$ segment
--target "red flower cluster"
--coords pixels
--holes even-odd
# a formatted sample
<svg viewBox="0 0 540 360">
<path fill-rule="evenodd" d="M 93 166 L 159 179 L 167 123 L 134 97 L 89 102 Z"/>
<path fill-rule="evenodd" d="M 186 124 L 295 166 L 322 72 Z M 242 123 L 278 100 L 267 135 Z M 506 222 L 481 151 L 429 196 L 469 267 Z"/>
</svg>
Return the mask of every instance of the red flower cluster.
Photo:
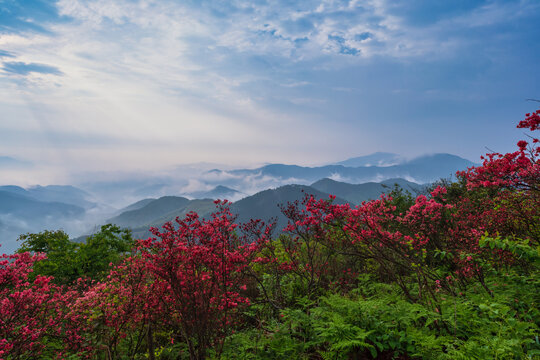
<svg viewBox="0 0 540 360">
<path fill-rule="evenodd" d="M 34 281 L 29 281 L 29 275 L 32 271 L 33 264 L 46 258 L 44 254 L 36 254 L 23 253 L 11 255 L 0 255 L 0 360 L 8 355 L 18 359 L 42 354 L 45 349 L 46 339 L 55 338 L 60 339 L 64 345 L 64 349 L 80 353 L 84 352 L 83 342 L 76 328 L 72 326 L 69 306 L 77 295 L 74 291 L 64 289 L 52 283 L 52 277 L 37 276 Z M 62 355 L 61 348 L 52 355 Z"/>
<path fill-rule="evenodd" d="M 459 173 L 459 175 L 467 179 L 469 188 L 484 187 L 515 188 L 529 190 L 540 191 L 540 146 L 530 145 L 526 140 L 522 140 L 517 143 L 519 150 L 512 153 L 503 154 L 497 153 L 491 153 L 483 157 L 483 165 L 480 167 L 474 167 Z M 535 112 L 526 114 L 526 119 L 520 122 L 517 127 L 535 131 L 539 130 L 540 116 L 540 109 Z M 538 138 L 531 136 L 532 144 L 539 144 Z"/>
</svg>

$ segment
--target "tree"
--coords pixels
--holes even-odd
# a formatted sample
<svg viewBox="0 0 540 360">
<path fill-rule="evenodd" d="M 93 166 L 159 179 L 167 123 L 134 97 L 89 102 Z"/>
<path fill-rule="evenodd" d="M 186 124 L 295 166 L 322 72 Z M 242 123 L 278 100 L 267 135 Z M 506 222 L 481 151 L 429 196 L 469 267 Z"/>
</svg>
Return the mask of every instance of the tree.
<svg viewBox="0 0 540 360">
<path fill-rule="evenodd" d="M 70 284 L 82 277 L 93 279 L 99 279 L 106 273 L 111 263 L 117 264 L 125 254 L 129 253 L 133 245 L 130 231 L 114 225 L 109 224 L 101 227 L 100 231 L 90 236 L 83 242 L 77 242 L 70 240 L 68 235 L 61 230 L 53 231 L 44 231 L 39 233 L 20 235 L 19 240 L 23 242 L 18 250 L 19 253 L 27 252 L 47 254 L 47 258 L 34 264 L 34 275 L 52 276 L 57 284 Z"/>
<path fill-rule="evenodd" d="M 34 263 L 32 273 L 29 278 L 35 278 L 35 275 L 52 276 L 55 282 L 59 284 L 66 284 L 71 283 L 82 275 L 78 265 L 77 252 L 80 244 L 70 241 L 68 234 L 61 230 L 53 231 L 47 230 L 39 233 L 28 233 L 20 236 L 19 239 L 22 243 L 17 251 L 19 253 L 29 252 L 34 253 L 45 253 L 47 257 L 38 262 Z"/>
</svg>

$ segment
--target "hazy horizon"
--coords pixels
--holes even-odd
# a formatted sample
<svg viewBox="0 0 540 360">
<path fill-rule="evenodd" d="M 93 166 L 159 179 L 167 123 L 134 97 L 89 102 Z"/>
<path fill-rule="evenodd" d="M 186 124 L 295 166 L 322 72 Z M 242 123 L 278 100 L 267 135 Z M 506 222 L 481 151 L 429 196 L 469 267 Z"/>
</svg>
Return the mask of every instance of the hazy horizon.
<svg viewBox="0 0 540 360">
<path fill-rule="evenodd" d="M 9 182 L 9 179 L 13 178 L 8 170 L 0 172 L 0 186 L 5 185 L 13 185 L 25 188 L 29 188 L 54 185 L 74 185 L 87 190 L 87 185 L 95 183 L 109 183 L 120 182 L 128 180 L 146 182 L 155 182 L 159 179 L 176 180 L 186 180 L 194 179 L 198 180 L 211 170 L 220 170 L 226 173 L 231 170 L 248 169 L 258 169 L 267 165 L 276 164 L 290 165 L 308 167 L 320 167 L 337 164 L 346 160 L 369 156 L 385 152 L 375 152 L 377 153 L 365 154 L 345 159 L 336 159 L 336 161 L 314 163 L 270 162 L 264 162 L 241 164 L 223 164 L 204 162 L 180 164 L 170 167 L 158 168 L 152 171 L 144 169 L 134 170 L 112 170 L 108 171 L 98 170 L 91 171 L 87 170 L 81 170 L 77 172 L 66 173 L 57 177 L 51 177 L 49 183 L 46 178 L 38 178 L 38 182 L 31 181 L 32 177 L 15 179 L 15 181 Z M 436 153 L 425 153 L 414 156 L 407 157 L 392 153 L 391 154 L 399 156 L 400 161 L 404 162 L 420 157 L 433 155 Z M 36 167 L 30 167 L 27 170 L 32 175 L 36 174 Z M 15 167 L 14 172 L 18 175 L 26 170 L 19 168 Z M 395 164 L 378 164 L 374 163 L 367 166 L 380 166 L 384 167 Z M 479 164 L 481 159 L 475 160 L 464 158 L 463 159 Z M 206 190 L 210 189 L 211 185 L 205 185 Z M 409 178 L 408 180 L 415 182 L 415 179 Z M 50 167 L 44 170 L 50 172 Z M 201 190 L 198 188 L 193 191 Z"/>
</svg>

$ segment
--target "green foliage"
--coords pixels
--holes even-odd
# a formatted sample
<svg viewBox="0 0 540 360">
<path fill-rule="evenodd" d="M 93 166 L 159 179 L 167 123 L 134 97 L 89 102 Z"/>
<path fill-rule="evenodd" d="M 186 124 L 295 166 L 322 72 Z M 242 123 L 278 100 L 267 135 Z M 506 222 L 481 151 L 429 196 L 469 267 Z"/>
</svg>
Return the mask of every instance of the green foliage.
<svg viewBox="0 0 540 360">
<path fill-rule="evenodd" d="M 82 275 L 94 279 L 99 278 L 109 267 L 109 263 L 116 263 L 120 260 L 122 256 L 130 251 L 133 245 L 133 241 L 131 237 L 131 232 L 126 229 L 122 229 L 115 225 L 108 224 L 101 227 L 100 231 L 87 238 L 85 242 L 79 245 L 79 249 L 77 253 L 78 257 L 78 265 L 81 269 Z"/>
<path fill-rule="evenodd" d="M 530 245 L 530 239 L 516 239 L 502 238 L 498 236 L 494 238 L 486 236 L 479 240 L 479 247 L 488 247 L 491 249 L 498 249 L 507 251 L 514 255 L 517 261 L 521 261 L 528 266 L 538 267 L 540 264 L 540 247 L 534 247 Z"/>
<path fill-rule="evenodd" d="M 405 213 L 407 209 L 409 209 L 415 202 L 415 197 L 411 193 L 411 192 L 395 184 L 391 191 L 387 194 L 392 198 L 392 205 L 396 206 L 396 214 Z"/>
<path fill-rule="evenodd" d="M 80 243 L 70 240 L 68 235 L 61 230 L 55 231 L 45 231 L 34 234 L 29 233 L 20 236 L 18 241 L 23 241 L 17 252 L 21 253 L 28 251 L 33 253 L 42 252 L 47 254 L 47 259 L 39 262 L 34 265 L 33 277 L 40 275 L 53 276 L 56 283 L 63 284 L 70 284 L 81 277 L 93 279 L 99 279 L 108 268 L 110 263 L 117 263 L 123 255 L 129 252 L 133 245 L 130 231 L 114 225 L 109 224 L 101 227 L 100 231 L 88 237 L 85 241 Z"/>
<path fill-rule="evenodd" d="M 494 288 L 493 297 L 486 293 L 481 286 L 471 287 L 467 293 L 456 297 L 441 295 L 441 313 L 432 310 L 422 304 L 412 303 L 404 299 L 397 286 L 378 283 L 366 275 L 361 278 L 359 289 L 347 295 L 332 294 L 318 298 L 318 302 L 304 301 L 295 309 L 285 309 L 263 329 L 248 328 L 227 338 L 222 358 L 227 359 L 276 359 L 287 358 L 310 359 L 367 359 L 372 358 L 421 359 L 536 359 L 540 354 L 538 304 L 539 284 L 522 283 L 521 279 L 500 274 L 491 274 L 488 280 L 489 285 Z"/>
<path fill-rule="evenodd" d="M 34 253 L 41 252 L 47 254 L 47 259 L 34 264 L 34 270 L 32 277 L 38 275 L 54 276 L 54 280 L 58 283 L 65 284 L 72 282 L 81 276 L 80 270 L 77 262 L 77 252 L 79 244 L 69 240 L 69 236 L 61 230 L 53 231 L 45 231 L 34 234 L 29 233 L 20 236 L 18 240 L 23 242 L 17 251 L 20 253 L 28 251 Z"/>
<path fill-rule="evenodd" d="M 266 296 L 282 307 L 277 312 L 263 300 L 252 307 L 251 317 L 256 319 L 257 328 L 247 327 L 226 339 L 222 356 L 227 359 L 278 359 L 282 358 L 321 359 L 540 359 L 540 293 L 538 223 L 527 217 L 520 219 L 515 215 L 511 222 L 500 216 L 505 235 L 483 236 L 478 243 L 480 251 L 475 254 L 460 254 L 461 259 L 456 259 L 452 250 L 444 246 L 426 255 L 425 270 L 453 287 L 440 286 L 427 301 L 417 302 L 407 294 L 415 294 L 424 290 L 416 280 L 415 273 L 403 274 L 400 284 L 388 280 L 373 263 L 366 262 L 356 269 L 365 273 L 358 278 L 356 290 L 343 292 L 338 288 L 315 286 L 316 291 L 308 291 L 308 273 L 282 272 L 269 271 L 272 267 L 260 266 L 262 285 L 266 288 Z M 465 195 L 480 212 L 483 208 L 478 204 L 498 194 L 492 189 L 467 189 L 466 182 L 461 180 L 456 183 L 446 183 L 448 202 L 457 202 Z M 484 272 L 481 280 L 460 283 L 454 277 L 454 261 L 473 256 Z M 296 247 L 307 259 L 296 258 L 300 264 L 312 262 L 327 250 L 324 245 L 320 248 L 323 252 L 307 252 L 306 247 L 316 249 L 312 238 L 307 237 Z M 414 198 L 397 188 L 392 194 L 392 205 L 396 207 L 395 214 L 404 213 L 414 202 Z M 285 250 L 293 239 L 283 237 L 274 243 L 274 254 L 281 264 L 292 259 Z M 503 194 L 509 200 L 499 199 L 491 203 L 505 211 L 512 210 L 519 199 Z M 330 266 L 349 266 L 337 253 L 329 258 Z M 319 237 L 314 241 L 335 243 L 337 234 L 325 231 L 326 238 Z M 514 232 L 524 238 L 506 235 Z M 531 211 L 530 203 L 525 210 Z"/>
</svg>

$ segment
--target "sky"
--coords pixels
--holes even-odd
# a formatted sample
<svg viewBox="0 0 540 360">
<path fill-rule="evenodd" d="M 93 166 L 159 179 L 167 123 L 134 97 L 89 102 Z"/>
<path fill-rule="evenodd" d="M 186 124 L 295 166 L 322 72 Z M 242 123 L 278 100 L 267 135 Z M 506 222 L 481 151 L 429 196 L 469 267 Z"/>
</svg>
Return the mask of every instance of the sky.
<svg viewBox="0 0 540 360">
<path fill-rule="evenodd" d="M 77 174 L 94 174 L 98 172 L 157 172 L 183 164 L 207 162 L 236 166 L 251 166 L 264 163 L 315 165 L 329 163 L 378 151 L 393 152 L 408 157 L 429 153 L 452 153 L 477 162 L 486 151 L 511 152 L 524 132 L 514 127 L 524 114 L 538 108 L 539 103 L 525 99 L 540 99 L 540 24 L 540 1 L 409 0 L 405 1 L 368 0 L 364 1 L 211 0 L 0 0 L 0 184 L 32 185 L 71 182 Z"/>
</svg>

